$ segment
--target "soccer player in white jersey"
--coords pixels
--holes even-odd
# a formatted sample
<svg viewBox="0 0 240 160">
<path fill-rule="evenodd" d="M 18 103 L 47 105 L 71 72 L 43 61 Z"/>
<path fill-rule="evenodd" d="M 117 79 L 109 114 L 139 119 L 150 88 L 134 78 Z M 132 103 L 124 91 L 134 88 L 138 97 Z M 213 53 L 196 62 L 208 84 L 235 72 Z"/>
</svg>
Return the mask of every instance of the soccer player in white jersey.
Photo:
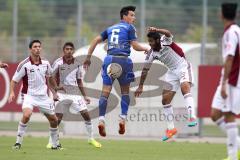
<svg viewBox="0 0 240 160">
<path fill-rule="evenodd" d="M 55 93 L 53 90 L 54 97 L 58 98 L 58 102 L 59 104 L 64 101 L 66 100 L 70 100 L 73 102 L 67 105 L 69 105 L 75 110 L 80 113 L 85 121 L 86 128 L 88 135 L 88 143 L 100 149 L 101 145 L 101 144 L 94 139 L 93 134 L 93 129 L 91 121 L 86 104 L 90 104 L 90 100 L 86 95 L 83 85 L 81 65 L 79 60 L 73 57 L 73 54 L 75 50 L 74 44 L 71 42 L 66 42 L 63 47 L 63 56 L 57 59 L 53 64 L 53 70 L 54 76 L 58 81 L 58 85 L 63 86 L 71 86 L 76 88 L 77 87 L 79 92 L 79 89 L 81 93 L 67 93 L 68 91 L 67 89 L 65 93 L 59 93 L 61 92 Z M 63 114 L 63 105 L 60 105 L 56 104 L 56 114 L 58 118 L 58 123 L 59 125 L 64 115 Z M 48 143 L 47 148 L 51 148 L 51 136 Z M 78 95 L 75 94 L 82 94 L 82 96 Z M 73 90 L 69 91 L 72 92 L 73 92 Z"/>
<path fill-rule="evenodd" d="M 237 160 L 240 156 L 238 158 L 238 147 L 240 146 L 238 134 L 238 129 L 236 121 L 235 123 L 235 118 L 240 112 L 240 73 L 239 75 L 240 67 L 240 61 L 239 57 L 240 51 L 240 28 L 235 22 L 236 13 L 237 9 L 237 3 L 223 3 L 221 7 L 222 18 L 224 26 L 224 31 L 222 39 L 222 48 L 223 66 L 219 85 L 216 90 L 212 103 L 212 110 L 211 115 L 212 119 L 227 135 L 227 148 L 228 158 L 225 160 Z"/>
<path fill-rule="evenodd" d="M 48 97 L 47 88 L 47 78 L 49 83 L 55 90 L 61 89 L 63 88 L 57 87 L 56 83 L 53 77 L 51 77 L 52 71 L 51 67 L 48 61 L 43 59 L 40 57 L 41 49 L 41 42 L 38 40 L 32 40 L 29 45 L 30 56 L 24 60 L 20 62 L 14 75 L 11 82 L 10 90 L 9 103 L 15 98 L 15 93 L 14 91 L 16 84 L 22 80 L 23 84 L 22 91 L 22 100 L 23 98 L 22 108 L 23 116 L 19 123 L 18 127 L 16 143 L 14 144 L 13 149 L 20 149 L 23 141 L 23 137 L 25 133 L 27 128 L 27 124 L 29 121 L 33 111 L 33 107 L 38 107 L 39 110 L 45 115 L 48 120 L 50 124 L 50 135 L 53 140 L 53 144 L 52 149 L 62 149 L 59 147 L 57 118 L 54 111 L 54 105 L 53 101 Z"/>
<path fill-rule="evenodd" d="M 165 76 L 165 81 L 171 84 L 171 88 L 164 86 L 162 94 L 162 102 L 164 114 L 167 118 L 168 117 L 173 115 L 173 110 L 171 102 L 178 88 L 180 87 L 183 95 L 188 112 L 188 126 L 191 127 L 196 126 L 197 124 L 195 113 L 195 107 L 193 98 L 191 92 L 191 87 L 193 84 L 193 76 L 191 64 L 187 61 L 183 52 L 181 48 L 177 44 L 172 41 L 173 36 L 169 31 L 165 29 L 161 29 L 153 27 L 149 27 L 148 39 L 151 49 L 147 55 L 144 67 L 142 71 L 140 82 L 138 87 L 135 92 L 135 96 L 138 97 L 143 91 L 143 85 L 146 78 L 149 70 L 153 61 L 157 60 L 161 61 L 164 65 L 168 67 L 168 70 Z M 166 135 L 162 137 L 162 141 L 166 141 L 178 132 L 174 125 L 173 119 L 166 118 L 167 120 L 167 126 Z M 161 38 L 160 34 L 164 34 Z"/>
</svg>

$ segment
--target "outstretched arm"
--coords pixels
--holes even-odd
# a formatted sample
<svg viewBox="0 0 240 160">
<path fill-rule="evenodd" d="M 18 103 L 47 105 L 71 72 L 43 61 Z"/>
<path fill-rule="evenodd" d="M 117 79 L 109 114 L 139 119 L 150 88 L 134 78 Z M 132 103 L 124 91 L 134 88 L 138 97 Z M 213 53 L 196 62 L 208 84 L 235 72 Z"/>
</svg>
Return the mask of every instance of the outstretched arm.
<svg viewBox="0 0 240 160">
<path fill-rule="evenodd" d="M 139 51 L 143 51 L 148 52 L 149 49 L 148 48 L 143 46 L 138 43 L 140 42 L 135 41 L 131 41 L 131 46 L 132 46 L 134 50 Z"/>
<path fill-rule="evenodd" d="M 95 49 L 98 43 L 99 44 L 101 41 L 102 43 L 102 38 L 99 34 L 96 38 L 95 36 L 95 39 L 92 41 L 88 50 L 88 54 L 86 59 L 85 60 L 83 64 L 83 67 L 86 69 L 90 66 L 91 62 L 90 60 L 93 52 Z"/>
<path fill-rule="evenodd" d="M 167 37 L 171 37 L 171 35 L 172 35 L 170 31 L 166 29 L 164 29 L 153 27 L 149 27 L 148 30 L 148 32 L 152 32 L 150 31 L 155 32 L 160 32 L 158 33 L 163 34 Z"/>
</svg>

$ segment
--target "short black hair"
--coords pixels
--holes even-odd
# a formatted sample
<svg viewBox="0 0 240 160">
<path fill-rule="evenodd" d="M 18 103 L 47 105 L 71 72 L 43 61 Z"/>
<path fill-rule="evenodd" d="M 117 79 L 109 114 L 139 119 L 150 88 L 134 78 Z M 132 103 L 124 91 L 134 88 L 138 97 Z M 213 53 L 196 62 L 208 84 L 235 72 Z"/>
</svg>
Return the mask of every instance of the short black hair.
<svg viewBox="0 0 240 160">
<path fill-rule="evenodd" d="M 66 42 L 63 46 L 63 51 L 67 45 L 68 46 L 69 46 L 73 48 L 74 49 L 75 49 L 74 44 L 71 42 Z"/>
<path fill-rule="evenodd" d="M 147 35 L 148 38 L 154 38 L 152 39 L 156 40 L 161 38 L 161 35 L 157 32 L 149 32 Z"/>
<path fill-rule="evenodd" d="M 120 12 L 120 17 L 122 20 L 124 15 L 127 16 L 129 11 L 133 11 L 134 12 L 136 8 L 135 6 L 126 6 L 122 8 Z"/>
<path fill-rule="evenodd" d="M 34 40 L 32 40 L 29 44 L 29 49 L 31 49 L 34 43 L 40 43 L 41 45 L 41 41 L 36 39 Z"/>
<path fill-rule="evenodd" d="M 237 7 L 237 3 L 222 3 L 221 7 L 222 9 L 222 13 L 223 17 L 229 20 L 234 20 L 236 16 Z"/>
</svg>

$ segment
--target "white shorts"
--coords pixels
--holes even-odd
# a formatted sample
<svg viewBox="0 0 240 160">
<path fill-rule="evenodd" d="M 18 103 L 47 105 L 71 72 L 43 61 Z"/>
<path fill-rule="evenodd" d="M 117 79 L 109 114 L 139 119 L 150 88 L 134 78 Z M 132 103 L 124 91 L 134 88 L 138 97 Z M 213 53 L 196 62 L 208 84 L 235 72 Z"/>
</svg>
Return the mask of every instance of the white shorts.
<svg viewBox="0 0 240 160">
<path fill-rule="evenodd" d="M 69 106 L 70 109 L 74 111 L 72 112 L 79 112 L 87 109 L 87 106 L 85 101 L 82 97 L 78 95 L 74 95 L 59 93 L 57 93 L 59 97 L 59 102 L 58 100 L 55 104 L 56 108 L 56 113 L 63 113 L 64 110 L 63 107 Z"/>
<path fill-rule="evenodd" d="M 50 115 L 54 115 L 55 113 L 55 109 L 54 105 L 53 100 L 48 97 L 47 95 L 41 96 L 35 96 L 24 94 L 23 95 L 23 100 L 22 109 L 29 108 L 30 108 L 32 111 L 34 107 L 36 107 L 43 113 L 49 114 Z"/>
<path fill-rule="evenodd" d="M 191 63 L 190 63 L 186 61 L 185 63 L 181 63 L 178 68 L 177 68 L 173 70 L 168 69 L 167 73 L 165 75 L 165 81 L 169 84 L 171 84 L 171 87 L 168 86 L 170 85 L 164 86 L 164 89 L 169 90 L 176 92 L 180 86 L 181 83 L 186 82 L 190 82 L 192 87 L 194 83 L 194 79 L 192 67 Z"/>
<path fill-rule="evenodd" d="M 225 99 L 222 98 L 221 93 L 221 86 L 219 85 L 215 93 L 212 103 L 212 108 L 220 110 L 223 112 L 231 112 L 236 114 L 236 115 L 240 113 L 240 88 L 232 86 L 233 85 L 227 85 L 227 93 L 228 97 Z"/>
</svg>

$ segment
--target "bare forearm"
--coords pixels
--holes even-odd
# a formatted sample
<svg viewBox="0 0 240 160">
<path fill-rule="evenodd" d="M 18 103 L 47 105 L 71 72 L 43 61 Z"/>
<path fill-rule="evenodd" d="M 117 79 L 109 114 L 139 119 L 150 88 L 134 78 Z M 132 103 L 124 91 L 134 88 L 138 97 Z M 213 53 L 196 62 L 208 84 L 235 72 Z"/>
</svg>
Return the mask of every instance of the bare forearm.
<svg viewBox="0 0 240 160">
<path fill-rule="evenodd" d="M 57 87 L 57 85 L 56 81 L 54 77 L 48 77 L 49 87 L 52 92 L 53 93 L 57 92 L 55 91 Z M 54 90 L 54 91 L 53 92 L 53 90 Z"/>
<path fill-rule="evenodd" d="M 83 85 L 82 80 L 77 80 L 78 86 L 81 93 L 84 98 L 86 95 L 85 89 L 84 89 Z"/>
<path fill-rule="evenodd" d="M 139 81 L 139 86 L 141 86 L 142 87 L 148 74 L 149 69 L 145 68 L 144 67 L 141 74 L 140 83 Z"/>
<path fill-rule="evenodd" d="M 229 75 L 231 71 L 233 60 L 233 56 L 228 56 L 225 62 L 223 68 L 224 66 L 224 70 L 223 81 L 222 83 L 226 83 L 229 77 Z"/>
<path fill-rule="evenodd" d="M 17 85 L 17 82 L 16 82 L 12 80 L 10 84 L 10 92 L 13 93 L 14 93 L 16 85 Z"/>
<path fill-rule="evenodd" d="M 141 45 L 136 41 L 132 41 L 131 44 L 134 50 L 139 51 L 148 51 L 148 48 Z"/>
<path fill-rule="evenodd" d="M 98 43 L 100 43 L 102 40 L 101 36 L 97 36 L 91 43 L 89 48 L 87 57 L 90 59 L 92 54 L 96 47 Z"/>
</svg>

